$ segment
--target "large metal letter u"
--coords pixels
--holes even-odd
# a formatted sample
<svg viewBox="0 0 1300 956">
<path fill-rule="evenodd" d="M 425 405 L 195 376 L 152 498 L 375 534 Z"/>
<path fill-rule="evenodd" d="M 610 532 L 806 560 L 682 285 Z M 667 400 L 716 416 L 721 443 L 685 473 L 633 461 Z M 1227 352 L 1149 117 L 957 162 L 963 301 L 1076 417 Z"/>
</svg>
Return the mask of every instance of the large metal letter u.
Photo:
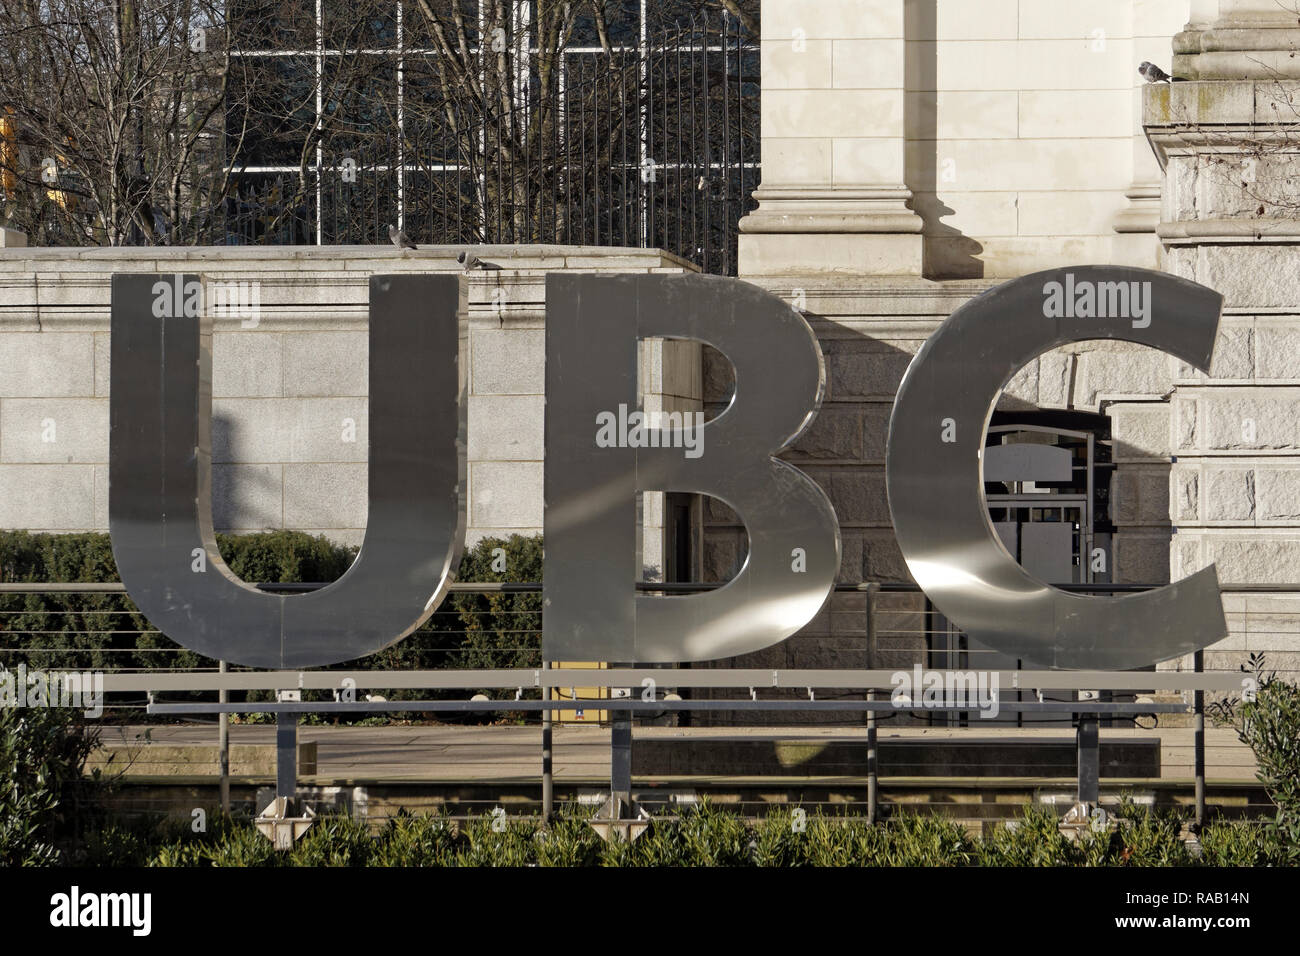
<svg viewBox="0 0 1300 956">
<path fill-rule="evenodd" d="M 168 637 L 204 655 L 254 667 L 303 668 L 340 662 L 378 651 L 413 632 L 439 605 L 456 569 L 465 528 L 466 420 L 466 299 L 463 279 L 453 276 L 391 275 L 370 278 L 368 523 L 359 555 L 341 580 L 302 596 L 264 593 L 236 578 L 220 558 L 213 533 L 211 507 L 211 324 L 201 309 L 159 309 L 154 287 L 173 278 L 154 275 L 118 275 L 113 278 L 111 318 L 111 415 L 109 513 L 113 549 L 121 579 L 141 612 Z M 183 288 L 197 287 L 196 276 L 183 276 Z M 179 287 L 173 301 L 179 306 L 184 298 Z"/>
</svg>

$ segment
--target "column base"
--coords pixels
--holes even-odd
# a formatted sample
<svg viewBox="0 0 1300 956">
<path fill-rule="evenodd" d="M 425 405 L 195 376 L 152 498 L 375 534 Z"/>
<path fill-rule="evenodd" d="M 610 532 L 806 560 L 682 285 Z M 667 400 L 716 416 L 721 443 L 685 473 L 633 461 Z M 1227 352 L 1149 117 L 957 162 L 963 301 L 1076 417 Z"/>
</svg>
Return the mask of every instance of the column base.
<svg viewBox="0 0 1300 956">
<path fill-rule="evenodd" d="M 739 236 L 738 269 L 740 277 L 809 274 L 922 276 L 922 238 L 920 234 L 881 234 L 820 232 L 796 234 L 743 234 Z"/>
<path fill-rule="evenodd" d="M 867 274 L 918 276 L 922 274 L 922 219 L 906 205 L 912 193 L 904 187 L 881 186 L 849 188 L 825 187 L 760 187 L 754 195 L 760 207 L 740 222 L 739 251 L 739 275 L 834 274 L 862 275 Z"/>
<path fill-rule="evenodd" d="M 1134 184 L 1124 193 L 1130 204 L 1115 214 L 1112 225 L 1116 233 L 1149 233 L 1154 234 L 1161 217 L 1161 188 L 1158 184 Z"/>
</svg>

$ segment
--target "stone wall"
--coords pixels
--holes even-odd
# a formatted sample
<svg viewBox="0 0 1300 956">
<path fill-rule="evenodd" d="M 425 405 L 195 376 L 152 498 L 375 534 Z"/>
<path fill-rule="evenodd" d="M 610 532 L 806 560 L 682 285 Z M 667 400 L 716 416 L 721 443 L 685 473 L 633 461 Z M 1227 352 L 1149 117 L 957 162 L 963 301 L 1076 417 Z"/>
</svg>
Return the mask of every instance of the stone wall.
<svg viewBox="0 0 1300 956">
<path fill-rule="evenodd" d="M 0 527 L 59 532 L 108 529 L 109 318 L 110 278 L 114 272 L 196 272 L 206 281 L 257 281 L 261 311 L 256 323 L 234 317 L 216 319 L 213 338 L 213 514 L 217 531 L 303 530 L 349 544 L 360 543 L 367 519 L 367 277 L 382 272 L 458 272 L 457 248 L 427 247 L 413 253 L 374 247 L 215 249 L 12 249 L 0 254 Z M 475 249 L 493 268 L 470 274 L 468 545 L 485 536 L 541 533 L 544 357 L 544 284 L 549 271 L 680 272 L 694 267 L 661 252 L 607 248 L 518 246 Z M 693 386 L 681 383 L 699 375 L 688 351 L 676 350 L 666 359 L 647 352 L 649 400 L 668 408 Z M 657 396 L 660 386 L 674 392 L 666 400 Z"/>
<path fill-rule="evenodd" d="M 1170 69 L 1170 40 L 1189 21 L 1190 0 L 769 0 L 763 4 L 763 178 L 757 212 L 742 222 L 741 275 L 856 274 L 924 275 L 933 278 L 1011 277 L 1073 263 L 1100 262 L 1158 268 L 1160 172 L 1143 133 L 1140 62 L 1150 59 Z"/>
<path fill-rule="evenodd" d="M 1180 577 L 1214 562 L 1229 594 L 1224 599 L 1233 635 L 1206 654 L 1207 665 L 1231 669 L 1249 653 L 1264 653 L 1267 667 L 1295 679 L 1300 673 L 1300 492 L 1300 231 L 1297 227 L 1299 154 L 1292 139 L 1295 97 L 1300 94 L 1299 31 L 1294 13 L 1265 0 L 1220 0 L 1216 12 L 1174 39 L 1175 66 L 1188 81 L 1144 92 L 1145 125 L 1166 177 L 1158 233 L 1165 244 L 1167 270 L 1210 286 L 1224 294 L 1225 314 L 1209 375 L 1179 367 L 1169 410 L 1169 450 L 1173 458 L 1170 513 L 1179 530 L 1171 554 L 1171 574 Z"/>
</svg>

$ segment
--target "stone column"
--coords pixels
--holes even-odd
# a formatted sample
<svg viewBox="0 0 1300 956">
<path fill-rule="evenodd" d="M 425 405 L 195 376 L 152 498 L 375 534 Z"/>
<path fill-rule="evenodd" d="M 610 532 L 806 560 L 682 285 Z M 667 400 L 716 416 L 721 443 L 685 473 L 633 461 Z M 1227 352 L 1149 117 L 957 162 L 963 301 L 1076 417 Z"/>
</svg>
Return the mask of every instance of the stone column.
<svg viewBox="0 0 1300 956">
<path fill-rule="evenodd" d="M 1269 667 L 1287 675 L 1300 666 L 1300 489 L 1300 282 L 1300 155 L 1291 132 L 1300 116 L 1300 24 L 1296 14 L 1273 0 L 1220 0 L 1215 18 L 1198 29 L 1196 23 L 1175 38 L 1172 73 L 1187 81 L 1149 86 L 1144 91 L 1144 125 L 1167 177 L 1157 233 L 1165 246 L 1165 269 L 1219 290 L 1226 300 L 1211 371 L 1207 376 L 1183 366 L 1176 370 L 1170 429 L 1173 456 L 1171 518 L 1178 531 L 1172 543 L 1171 570 L 1174 579 L 1216 562 L 1233 635 L 1206 653 L 1207 669 L 1235 669 L 1250 650 L 1267 649 Z M 1231 592 L 1239 584 L 1294 584 L 1295 591 L 1275 596 Z"/>
<path fill-rule="evenodd" d="M 763 180 L 755 195 L 759 208 L 740 222 L 739 271 L 741 276 L 843 274 L 921 275 L 922 219 L 906 206 L 912 195 L 904 184 L 904 0 L 762 0 Z"/>
<path fill-rule="evenodd" d="M 1116 241 L 1116 262 L 1151 268 L 1156 267 L 1159 244 L 1154 232 L 1160 219 L 1161 171 L 1143 130 L 1142 91 L 1147 83 L 1133 69 L 1135 127 L 1133 145 L 1133 182 L 1124 193 L 1130 204 L 1116 214 L 1113 229 L 1123 237 Z M 1170 61 L 1169 38 L 1181 29 L 1188 31 L 1206 28 L 1217 13 L 1217 0 L 1134 0 L 1132 28 L 1133 66 L 1148 60 L 1168 70 Z"/>
<path fill-rule="evenodd" d="M 1174 40 L 1173 74 L 1193 79 L 1300 78 L 1300 15 L 1283 0 L 1218 0 L 1216 17 L 1210 18 L 1207 10 L 1200 24 L 1194 19 Z M 1195 7 L 1202 9 L 1209 5 L 1199 2 Z"/>
</svg>

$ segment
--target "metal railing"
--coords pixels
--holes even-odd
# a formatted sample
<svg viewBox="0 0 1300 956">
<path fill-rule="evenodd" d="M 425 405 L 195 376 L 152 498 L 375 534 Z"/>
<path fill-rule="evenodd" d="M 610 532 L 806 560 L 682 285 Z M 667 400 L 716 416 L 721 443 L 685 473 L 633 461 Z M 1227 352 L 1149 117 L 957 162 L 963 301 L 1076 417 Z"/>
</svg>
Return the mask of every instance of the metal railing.
<svg viewBox="0 0 1300 956">
<path fill-rule="evenodd" d="M 713 666 L 595 670 L 543 665 L 539 583 L 457 583 L 429 624 L 390 650 L 337 668 L 287 672 L 227 669 L 173 645 L 143 620 L 119 584 L 0 583 L 0 666 L 104 671 L 108 720 L 126 724 L 219 714 L 224 726 L 230 715 L 275 714 L 277 721 L 389 715 L 436 716 L 443 722 L 480 724 L 506 713 L 521 727 L 549 729 L 578 709 L 649 721 L 646 726 L 680 726 L 685 715 L 716 717 L 715 729 L 745 725 L 761 714 L 777 717 L 787 731 L 816 716 L 867 736 L 872 754 L 882 727 L 900 744 L 946 747 L 945 740 L 987 741 L 991 726 L 968 707 L 931 707 L 889 699 L 895 673 L 909 666 L 979 668 L 969 650 L 965 659 L 952 657 L 951 632 L 912 584 L 837 585 L 832 601 L 846 602 L 860 625 L 853 630 L 862 653 L 856 666 L 818 668 Z M 1033 726 L 1041 718 L 1055 717 L 1061 730 L 1131 726 L 1151 735 L 1145 743 L 1167 752 L 1189 750 L 1196 764 L 1174 777 L 1195 777 L 1199 812 L 1204 815 L 1207 752 L 1204 714 L 1207 701 L 1229 696 L 1239 684 L 1239 672 L 1067 672 L 1017 669 L 997 672 L 1003 688 L 1015 687 L 1020 697 L 1000 703 L 1027 741 L 1048 742 L 1051 726 Z M 1229 617 L 1234 629 L 1262 633 L 1250 600 L 1286 589 L 1253 589 L 1234 593 Z M 710 584 L 640 584 L 642 591 L 687 593 L 718 587 Z M 1004 776 L 1034 779 L 1043 773 L 1032 761 Z M 324 584 L 266 584 L 266 591 L 307 591 Z M 896 753 L 889 774 L 924 773 L 921 763 L 913 770 Z M 1167 730 L 1159 721 L 1191 713 L 1191 725 Z M 1143 590 L 1139 585 L 1073 587 L 1093 592 Z M 298 689 L 302 700 L 276 700 L 276 690 Z M 872 807 L 878 790 L 874 758 L 869 772 Z M 357 700 L 339 700 L 338 689 L 350 682 Z M 1225 781 L 1240 769 L 1224 765 L 1216 775 Z M 653 699 L 641 699 L 646 681 L 654 681 Z M 1277 627 L 1275 606 L 1260 610 Z M 1215 749 L 1210 748 L 1209 774 L 1216 776 Z M 1075 698 L 1080 690 L 1106 692 Z"/>
<path fill-rule="evenodd" d="M 138 612 L 120 582 L 80 583 L 0 582 L 0 667 L 22 658 L 33 666 L 67 669 L 97 669 L 109 673 L 200 673 L 213 671 L 217 664 L 169 641 Z M 446 599 L 425 625 L 394 647 L 343 667 L 400 671 L 447 669 L 530 671 L 541 666 L 542 584 L 534 582 L 455 582 Z M 842 648 L 848 641 L 853 668 L 812 668 L 820 673 L 886 671 L 915 664 L 933 668 L 1020 671 L 1022 666 L 971 644 L 941 616 L 914 584 L 890 583 L 837 584 L 828 608 L 837 617 L 832 635 Z M 1224 588 L 1229 604 L 1226 614 L 1232 635 L 1250 634 L 1250 650 L 1266 649 L 1274 636 L 1280 651 L 1300 633 L 1300 624 L 1287 620 L 1270 599 L 1297 591 L 1283 584 Z M 644 593 L 685 594 L 716 589 L 718 584 L 640 583 L 637 588 Z M 1095 584 L 1061 586 L 1068 591 L 1101 595 L 1140 592 L 1156 585 Z M 744 659 L 697 666 L 701 686 L 707 686 L 707 674 L 722 679 L 727 670 L 748 668 Z M 260 590 L 283 593 L 318 590 L 326 583 L 258 583 Z M 816 642 L 821 634 L 811 629 L 790 640 Z M 1283 679 L 1297 680 L 1300 671 L 1272 668 Z M 1132 688 L 1147 686 L 1126 676 L 1123 685 Z M 748 683 L 722 682 L 712 686 L 748 687 Z"/>
</svg>

